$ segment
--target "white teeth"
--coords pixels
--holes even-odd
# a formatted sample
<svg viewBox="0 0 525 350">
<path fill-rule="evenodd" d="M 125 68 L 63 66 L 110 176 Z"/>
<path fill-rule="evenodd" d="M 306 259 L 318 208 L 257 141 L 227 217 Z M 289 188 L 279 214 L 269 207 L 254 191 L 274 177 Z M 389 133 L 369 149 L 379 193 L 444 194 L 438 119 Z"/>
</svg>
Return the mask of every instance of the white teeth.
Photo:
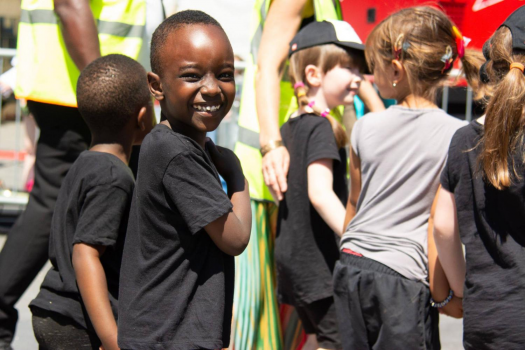
<svg viewBox="0 0 525 350">
<path fill-rule="evenodd" d="M 210 112 L 217 111 L 220 107 L 220 105 L 214 106 L 193 105 L 194 109 L 198 110 L 199 111 L 205 111 Z"/>
</svg>

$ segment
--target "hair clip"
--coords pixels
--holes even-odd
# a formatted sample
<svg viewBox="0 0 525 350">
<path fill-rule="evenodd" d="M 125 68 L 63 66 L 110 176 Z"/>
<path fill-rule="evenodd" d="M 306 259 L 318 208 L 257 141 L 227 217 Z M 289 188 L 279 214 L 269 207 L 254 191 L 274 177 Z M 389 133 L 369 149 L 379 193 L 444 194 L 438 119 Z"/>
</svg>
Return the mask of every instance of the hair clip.
<svg viewBox="0 0 525 350">
<path fill-rule="evenodd" d="M 305 91 L 301 91 L 297 93 L 297 97 L 300 97 L 298 98 L 305 96 L 306 96 L 306 92 Z"/>
<path fill-rule="evenodd" d="M 397 38 L 394 44 L 394 59 L 397 60 L 401 60 L 402 58 L 402 51 L 405 50 L 405 44 L 402 41 L 404 37 L 404 34 L 400 34 Z M 407 47 L 406 47 L 407 50 L 409 48 Z"/>
<path fill-rule="evenodd" d="M 441 72 L 441 74 L 443 74 L 450 69 L 454 60 L 453 57 L 453 53 L 452 49 L 450 45 L 447 45 L 446 49 L 446 53 L 441 57 L 441 62 L 445 63 L 444 64 L 444 66 Z"/>
<path fill-rule="evenodd" d="M 465 51 L 465 44 L 464 37 L 456 26 L 453 26 L 452 29 L 453 35 L 455 39 L 457 48 L 458 56 L 460 59 L 464 57 Z"/>
<path fill-rule="evenodd" d="M 300 87 L 305 87 L 304 83 L 300 81 L 294 84 L 294 89 L 296 89 Z"/>
<path fill-rule="evenodd" d="M 321 117 L 325 117 L 325 118 L 329 115 L 330 111 L 330 109 L 327 109 L 321 113 Z"/>
</svg>

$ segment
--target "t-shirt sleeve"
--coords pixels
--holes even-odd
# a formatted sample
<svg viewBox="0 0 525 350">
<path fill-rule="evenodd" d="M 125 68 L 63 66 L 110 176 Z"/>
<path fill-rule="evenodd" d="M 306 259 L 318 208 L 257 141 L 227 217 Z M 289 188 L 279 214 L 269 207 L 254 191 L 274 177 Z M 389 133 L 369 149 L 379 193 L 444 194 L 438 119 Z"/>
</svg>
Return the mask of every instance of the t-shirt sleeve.
<svg viewBox="0 0 525 350">
<path fill-rule="evenodd" d="M 454 135 L 452 139 L 449 147 L 447 159 L 443 170 L 440 177 L 440 182 L 443 188 L 449 192 L 453 193 L 457 184 L 459 180 L 459 168 L 461 165 L 462 150 L 461 143 L 461 132 L 457 131 Z"/>
<path fill-rule="evenodd" d="M 197 233 L 206 226 L 233 209 L 231 202 L 218 181 L 211 166 L 202 158 L 192 153 L 183 153 L 174 158 L 170 163 L 167 168 L 163 178 L 163 185 L 166 192 L 169 197 L 173 202 L 186 224 L 192 234 Z"/>
<path fill-rule="evenodd" d="M 357 156 L 359 157 L 359 150 L 358 146 L 360 129 L 363 122 L 358 120 L 354 125 L 352 129 L 351 136 L 350 140 L 352 149 Z"/>
<path fill-rule="evenodd" d="M 308 139 L 307 148 L 307 165 L 308 165 L 315 161 L 322 159 L 332 159 L 340 161 L 340 157 L 331 124 L 326 119 L 319 123 L 315 123 Z"/>
<path fill-rule="evenodd" d="M 83 243 L 94 245 L 113 246 L 117 241 L 122 220 L 127 219 L 132 193 L 112 185 L 99 185 L 91 188 L 86 195 L 79 216 L 72 244 Z"/>
</svg>

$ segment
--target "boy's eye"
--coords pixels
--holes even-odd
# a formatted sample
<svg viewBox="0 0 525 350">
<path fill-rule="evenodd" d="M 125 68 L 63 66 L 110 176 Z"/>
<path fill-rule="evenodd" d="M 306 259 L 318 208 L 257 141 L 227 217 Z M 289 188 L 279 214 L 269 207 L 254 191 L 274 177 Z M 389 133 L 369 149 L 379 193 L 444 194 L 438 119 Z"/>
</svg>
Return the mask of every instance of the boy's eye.
<svg viewBox="0 0 525 350">
<path fill-rule="evenodd" d="M 234 73 L 232 72 L 224 72 L 219 75 L 219 79 L 223 80 L 224 81 L 230 81 L 234 79 Z"/>
<path fill-rule="evenodd" d="M 181 75 L 181 78 L 185 80 L 192 81 L 198 81 L 200 78 L 200 76 L 195 73 L 185 73 Z"/>
</svg>

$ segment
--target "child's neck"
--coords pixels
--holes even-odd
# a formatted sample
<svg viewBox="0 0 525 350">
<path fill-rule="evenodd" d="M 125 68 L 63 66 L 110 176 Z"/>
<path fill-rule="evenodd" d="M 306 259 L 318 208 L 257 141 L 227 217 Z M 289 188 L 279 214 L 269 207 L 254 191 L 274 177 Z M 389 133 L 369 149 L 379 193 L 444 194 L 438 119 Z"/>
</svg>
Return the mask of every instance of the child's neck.
<svg viewBox="0 0 525 350">
<path fill-rule="evenodd" d="M 308 92 L 307 97 L 310 102 L 314 101 L 316 108 L 323 111 L 327 109 L 331 109 L 334 107 L 328 106 L 328 104 L 326 100 L 323 92 L 321 88 L 317 87 L 312 87 Z"/>
<path fill-rule="evenodd" d="M 206 133 L 196 129 L 184 123 L 179 122 L 176 120 L 171 121 L 165 120 L 160 123 L 166 125 L 174 131 L 190 138 L 196 142 L 204 149 L 206 140 Z"/>
<path fill-rule="evenodd" d="M 439 108 L 434 102 L 423 97 L 414 95 L 415 94 L 409 94 L 398 100 L 398 105 L 404 107 L 412 109 L 433 108 Z"/>
<path fill-rule="evenodd" d="M 90 151 L 93 151 L 111 154 L 118 158 L 127 165 L 128 165 L 131 153 L 133 141 L 129 137 L 121 137 L 113 135 L 111 136 L 93 135 L 91 144 Z"/>
</svg>

